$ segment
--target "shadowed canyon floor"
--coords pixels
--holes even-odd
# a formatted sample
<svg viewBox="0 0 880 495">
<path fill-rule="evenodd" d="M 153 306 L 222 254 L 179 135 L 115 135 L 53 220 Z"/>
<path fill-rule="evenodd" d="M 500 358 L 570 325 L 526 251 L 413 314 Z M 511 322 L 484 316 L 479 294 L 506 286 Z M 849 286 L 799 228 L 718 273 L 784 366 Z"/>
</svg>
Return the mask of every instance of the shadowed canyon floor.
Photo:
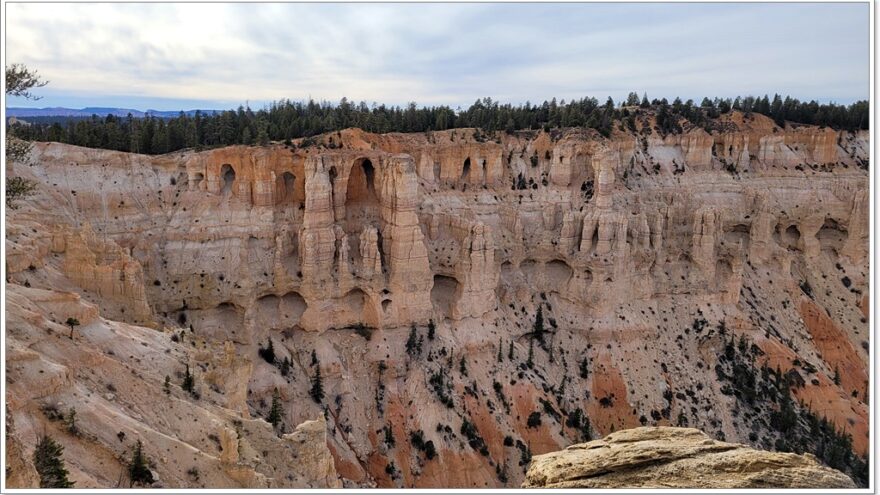
<svg viewBox="0 0 880 495">
<path fill-rule="evenodd" d="M 293 486 L 476 487 L 520 486 L 532 457 L 623 429 L 647 425 L 694 426 L 716 439 L 752 445 L 758 449 L 809 452 L 859 481 L 868 442 L 868 135 L 807 126 L 778 127 L 761 115 L 724 114 L 711 132 L 686 126 L 681 134 L 660 136 L 648 111 L 637 122 L 636 132 L 616 128 L 609 139 L 583 129 L 488 134 L 472 128 L 421 134 L 374 135 L 351 129 L 284 146 L 235 147 L 147 156 L 39 142 L 28 163 L 10 166 L 8 173 L 37 181 L 37 193 L 7 213 L 7 400 L 11 431 L 7 438 L 10 486 L 34 486 L 32 453 L 40 432 L 50 432 L 65 449 L 64 458 L 77 487 L 126 486 L 124 462 L 140 439 L 159 485 L 167 487 L 288 487 Z M 282 424 L 267 423 L 277 389 Z M 192 394 L 180 388 L 188 368 L 196 380 Z M 77 429 L 71 433 L 61 417 L 76 409 Z"/>
</svg>

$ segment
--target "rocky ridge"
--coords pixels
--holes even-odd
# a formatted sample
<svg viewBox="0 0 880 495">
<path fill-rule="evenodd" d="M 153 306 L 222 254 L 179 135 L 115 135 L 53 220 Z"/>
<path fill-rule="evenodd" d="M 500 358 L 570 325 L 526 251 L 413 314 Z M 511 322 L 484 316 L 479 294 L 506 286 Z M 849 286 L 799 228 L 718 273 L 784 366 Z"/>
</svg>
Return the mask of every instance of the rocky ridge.
<svg viewBox="0 0 880 495">
<path fill-rule="evenodd" d="M 696 429 L 665 427 L 641 427 L 612 433 L 603 439 L 570 446 L 562 451 L 536 456 L 528 470 L 523 488 L 694 488 L 717 489 L 797 488 L 857 488 L 845 474 L 821 465 L 814 456 L 756 450 L 745 445 L 715 441 Z"/>
</svg>

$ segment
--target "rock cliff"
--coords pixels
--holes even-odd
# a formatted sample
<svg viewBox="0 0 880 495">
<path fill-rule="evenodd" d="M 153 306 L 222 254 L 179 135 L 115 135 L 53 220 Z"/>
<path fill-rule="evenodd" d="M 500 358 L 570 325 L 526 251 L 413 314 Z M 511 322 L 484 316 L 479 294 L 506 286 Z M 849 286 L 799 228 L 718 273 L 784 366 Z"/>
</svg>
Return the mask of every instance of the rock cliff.
<svg viewBox="0 0 880 495">
<path fill-rule="evenodd" d="M 715 441 L 696 429 L 665 427 L 641 427 L 613 433 L 601 440 L 569 446 L 565 450 L 536 456 L 528 470 L 523 488 L 690 488 L 713 489 L 799 488 L 857 488 L 845 474 L 821 465 L 814 456 L 760 451 L 744 445 Z"/>
<path fill-rule="evenodd" d="M 609 139 L 584 129 L 487 134 L 471 128 L 420 134 L 376 135 L 350 129 L 292 143 L 179 152 L 153 157 L 46 143 L 36 144 L 28 164 L 13 164 L 7 172 L 37 181 L 37 193 L 6 217 L 8 401 L 25 454 L 35 445 L 37 431 L 48 427 L 60 435 L 80 486 L 116 486 L 120 459 L 136 437 L 143 439 L 163 486 L 327 486 L 335 481 L 318 444 L 305 464 L 286 456 L 296 445 L 266 424 L 275 388 L 280 392 L 285 429 L 322 417 L 335 470 L 347 486 L 487 487 L 520 485 L 531 455 L 553 451 L 586 438 L 640 425 L 684 425 L 702 428 L 713 436 L 775 450 L 818 451 L 816 440 L 850 436 L 845 469 L 857 469 L 868 439 L 868 135 L 806 126 L 777 127 L 768 118 L 723 114 L 711 131 L 687 126 L 681 134 L 659 135 L 649 114 L 633 130 L 615 129 Z M 52 419 L 51 408 L 76 409 L 91 437 L 67 436 Z M 197 377 L 198 398 L 179 389 L 187 364 Z M 813 423 L 824 424 L 823 436 L 809 435 Z M 271 340 L 275 359 L 259 357 Z M 69 339 L 68 317 L 81 321 Z M 324 395 L 313 393 L 319 372 Z M 162 391 L 165 376 L 170 375 L 171 394 Z M 243 454 L 229 456 L 234 439 Z"/>
</svg>

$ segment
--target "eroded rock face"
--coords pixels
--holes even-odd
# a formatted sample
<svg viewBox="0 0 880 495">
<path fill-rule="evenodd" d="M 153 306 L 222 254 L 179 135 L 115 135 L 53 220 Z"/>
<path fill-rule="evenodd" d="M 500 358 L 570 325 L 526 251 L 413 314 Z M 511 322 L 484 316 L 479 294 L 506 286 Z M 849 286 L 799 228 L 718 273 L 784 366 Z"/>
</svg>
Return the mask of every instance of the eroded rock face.
<svg viewBox="0 0 880 495">
<path fill-rule="evenodd" d="M 762 451 L 744 445 L 722 442 L 712 439 L 697 429 L 664 427 L 642 427 L 613 433 L 600 440 L 569 446 L 565 450 L 537 456 L 532 461 L 522 488 L 671 488 L 732 489 L 778 488 L 855 488 L 853 481 L 843 473 L 820 464 L 814 456 Z"/>
<path fill-rule="evenodd" d="M 696 426 L 714 436 L 767 449 L 788 448 L 791 436 L 768 421 L 785 389 L 801 414 L 810 406 L 850 435 L 855 456 L 866 453 L 868 434 L 868 135 L 804 126 L 780 128 L 759 114 L 749 119 L 736 112 L 721 116 L 714 132 L 687 127 L 680 135 L 658 136 L 650 115 L 637 119 L 637 132 L 615 129 L 609 139 L 584 129 L 487 134 L 466 128 L 434 133 L 375 135 L 352 129 L 317 137 L 309 143 L 177 152 L 151 157 L 39 142 L 28 166 L 15 165 L 9 172 L 36 180 L 38 193 L 7 216 L 7 361 L 11 404 L 26 455 L 41 427 L 50 426 L 77 460 L 71 474 L 85 486 L 113 486 L 102 465 L 115 465 L 136 436 L 143 439 L 164 486 L 332 486 L 321 445 L 313 454 L 316 475 L 300 475 L 285 435 L 304 422 L 324 417 L 327 449 L 345 486 L 414 487 L 518 487 L 531 457 L 613 431 L 650 424 Z M 45 405 L 75 405 L 87 431 L 108 420 L 112 426 L 86 443 L 68 435 L 42 411 Z M 266 422 L 276 388 L 283 404 L 283 429 L 273 433 Z M 777 399 L 754 393 L 734 370 L 752 369 L 756 384 L 772 388 Z M 195 372 L 200 398 L 180 392 L 186 364 Z M 310 390 L 320 370 L 325 397 L 317 402 Z M 258 353 L 273 342 L 273 364 Z M 79 319 L 72 341 L 66 319 Z M 165 375 L 171 379 L 171 395 L 162 391 Z M 545 332 L 535 332 L 539 307 Z"/>
</svg>

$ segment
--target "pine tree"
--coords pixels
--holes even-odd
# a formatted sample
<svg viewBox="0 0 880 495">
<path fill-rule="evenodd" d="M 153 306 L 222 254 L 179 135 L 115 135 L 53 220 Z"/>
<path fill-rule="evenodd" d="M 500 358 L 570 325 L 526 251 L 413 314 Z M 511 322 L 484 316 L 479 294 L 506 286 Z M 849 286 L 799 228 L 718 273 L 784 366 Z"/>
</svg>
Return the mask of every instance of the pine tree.
<svg viewBox="0 0 880 495">
<path fill-rule="evenodd" d="M 534 334 L 540 343 L 544 344 L 544 334 L 545 330 L 544 327 L 542 305 L 540 303 L 536 313 L 533 329 Z"/>
<path fill-rule="evenodd" d="M 194 376 L 191 374 L 189 365 L 187 363 L 185 373 L 181 387 L 183 390 L 191 394 L 194 392 L 194 383 L 195 385 Z"/>
<path fill-rule="evenodd" d="M 153 477 L 148 465 L 148 461 L 143 452 L 142 442 L 138 440 L 135 447 L 132 458 L 128 466 L 129 477 L 130 481 L 130 488 L 135 484 L 139 484 L 143 486 L 148 486 L 154 482 Z"/>
<path fill-rule="evenodd" d="M 834 384 L 839 386 L 841 382 L 841 378 L 840 376 L 839 369 L 836 365 L 835 367 L 833 380 Z"/>
<path fill-rule="evenodd" d="M 513 360 L 515 358 L 514 347 L 514 343 L 512 339 L 509 344 L 508 357 L 509 360 Z"/>
<path fill-rule="evenodd" d="M 275 428 L 282 422 L 283 416 L 280 393 L 276 386 L 273 393 L 272 403 L 269 415 L 268 414 L 267 421 Z"/>
<path fill-rule="evenodd" d="M 76 422 L 76 409 L 72 407 L 69 410 L 68 414 L 65 418 L 64 422 L 65 426 L 69 433 L 76 435 L 80 432 L 79 431 Z"/>
<path fill-rule="evenodd" d="M 170 389 L 170 376 L 166 375 L 163 387 L 163 389 L 166 394 L 166 395 L 170 395 L 171 390 Z"/>
<path fill-rule="evenodd" d="M 530 339 L 529 344 L 529 348 L 528 357 L 526 362 L 526 366 L 530 369 L 534 367 L 533 355 L 534 353 L 534 339 Z"/>
<path fill-rule="evenodd" d="M 434 322 L 433 319 L 430 319 L 428 325 L 428 339 L 430 340 L 434 340 L 436 327 Z"/>
<path fill-rule="evenodd" d="M 74 486 L 74 483 L 69 480 L 67 471 L 62 457 L 63 451 L 63 447 L 48 436 L 43 435 L 40 439 L 35 449 L 33 458 L 35 467 L 40 477 L 40 488 L 69 488 Z"/>
<path fill-rule="evenodd" d="M 320 369 L 319 365 L 316 369 L 315 374 L 312 381 L 312 386 L 310 390 L 310 394 L 313 399 L 316 402 L 320 404 L 324 398 L 324 393 Z"/>
<path fill-rule="evenodd" d="M 407 354 L 411 356 L 416 355 L 418 343 L 418 338 L 416 326 L 412 324 L 408 338 L 406 342 L 406 350 Z"/>
<path fill-rule="evenodd" d="M 318 364 L 319 363 L 316 352 L 314 349 L 311 352 L 311 366 L 314 366 Z"/>
<path fill-rule="evenodd" d="M 497 355 L 497 360 L 499 363 L 503 362 L 503 340 L 499 338 L 499 341 Z"/>
</svg>

